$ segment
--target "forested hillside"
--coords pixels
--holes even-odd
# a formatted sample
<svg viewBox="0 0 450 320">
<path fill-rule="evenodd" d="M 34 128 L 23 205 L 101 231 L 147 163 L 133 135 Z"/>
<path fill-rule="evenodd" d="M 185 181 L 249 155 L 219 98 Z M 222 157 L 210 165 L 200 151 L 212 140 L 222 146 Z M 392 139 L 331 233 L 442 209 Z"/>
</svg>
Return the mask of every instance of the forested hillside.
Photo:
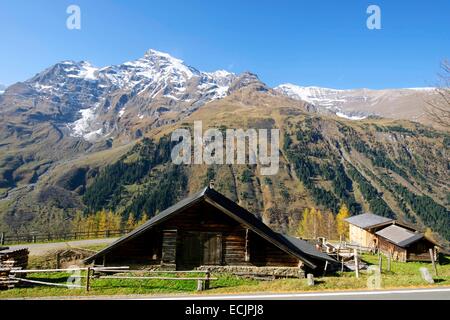
<svg viewBox="0 0 450 320">
<path fill-rule="evenodd" d="M 288 232 L 295 230 L 304 208 L 313 207 L 336 214 L 343 203 L 347 206 L 352 215 L 367 211 L 387 217 L 396 218 L 424 229 L 428 227 L 446 239 L 450 239 L 450 226 L 448 180 L 448 161 L 445 156 L 449 146 L 449 138 L 447 134 L 437 132 L 409 123 L 410 128 L 380 122 L 356 124 L 352 122 L 306 114 L 283 117 L 283 138 L 281 168 L 276 176 L 261 176 L 257 165 L 204 165 L 178 166 L 171 164 L 170 155 L 171 144 L 168 136 L 163 136 L 158 142 L 146 138 L 119 161 L 104 168 L 88 187 L 83 197 L 86 212 L 93 212 L 105 208 L 122 212 L 125 218 L 131 213 L 138 219 L 143 213 L 152 216 L 176 201 L 206 185 L 211 178 L 216 180 L 217 189 L 237 201 L 260 217 L 274 228 Z"/>
<path fill-rule="evenodd" d="M 329 212 L 335 216 L 344 203 L 352 215 L 369 211 L 379 215 L 396 218 L 424 230 L 429 228 L 439 240 L 450 239 L 450 168 L 449 157 L 450 135 L 413 122 L 381 119 L 353 121 L 318 113 L 310 105 L 274 94 L 260 86 L 243 88 L 227 97 L 207 104 L 183 120 L 152 129 L 135 144 L 131 143 L 122 149 L 115 147 L 105 151 L 101 151 L 55 166 L 45 178 L 36 182 L 31 192 L 23 192 L 19 202 L 10 197 L 0 203 L 2 218 L 0 226 L 9 232 L 44 231 L 50 229 L 46 222 L 52 216 L 53 228 L 62 228 L 80 214 L 86 218 L 103 210 L 111 211 L 122 218 L 123 222 L 151 217 L 184 197 L 201 189 L 214 179 L 217 190 L 246 208 L 276 230 L 293 234 L 297 232 L 304 209 L 315 208 L 329 217 Z M 174 144 L 170 141 L 172 131 L 178 127 L 193 128 L 193 121 L 203 121 L 203 129 L 218 128 L 223 131 L 228 128 L 280 129 L 280 168 L 275 176 L 261 176 L 260 165 L 173 165 L 170 155 Z"/>
</svg>

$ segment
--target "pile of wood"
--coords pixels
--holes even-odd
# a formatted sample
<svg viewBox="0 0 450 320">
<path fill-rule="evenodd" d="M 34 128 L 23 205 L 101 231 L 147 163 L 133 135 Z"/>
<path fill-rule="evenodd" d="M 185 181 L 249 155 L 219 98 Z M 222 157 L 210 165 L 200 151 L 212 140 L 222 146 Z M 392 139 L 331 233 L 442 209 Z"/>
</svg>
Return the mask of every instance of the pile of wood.
<svg viewBox="0 0 450 320">
<path fill-rule="evenodd" d="M 68 249 L 58 250 L 54 253 L 56 261 L 56 269 L 63 268 L 69 268 L 75 266 L 73 265 L 83 266 L 84 262 L 83 260 L 91 256 L 96 253 L 96 251 L 80 248 L 70 248 Z"/>
<path fill-rule="evenodd" d="M 11 269 L 0 269 L 0 290 L 5 290 L 14 288 L 19 282 L 19 280 L 15 279 L 15 277 L 10 274 Z"/>
<path fill-rule="evenodd" d="M 5 289 L 9 289 L 13 288 L 18 282 L 18 280 L 14 278 L 16 277 L 11 275 L 11 270 L 26 269 L 28 264 L 28 257 L 29 253 L 28 249 L 13 250 L 4 250 L 4 249 L 0 251 L 0 290 Z M 25 276 L 24 274 L 20 276 Z"/>
<path fill-rule="evenodd" d="M 24 248 L 26 249 L 14 250 L 15 251 L 10 250 L 6 250 L 0 251 L 0 268 L 4 269 L 7 268 L 17 268 L 26 269 L 28 264 L 28 259 L 29 253 L 28 249 Z"/>
</svg>

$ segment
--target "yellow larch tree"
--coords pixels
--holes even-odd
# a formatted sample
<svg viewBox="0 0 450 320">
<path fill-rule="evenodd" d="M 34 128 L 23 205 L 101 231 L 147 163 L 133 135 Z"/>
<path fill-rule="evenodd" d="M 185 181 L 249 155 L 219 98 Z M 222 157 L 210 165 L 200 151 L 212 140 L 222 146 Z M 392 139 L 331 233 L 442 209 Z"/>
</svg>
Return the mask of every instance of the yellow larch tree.
<svg viewBox="0 0 450 320">
<path fill-rule="evenodd" d="M 346 205 L 342 204 L 338 213 L 336 216 L 336 221 L 337 231 L 338 235 L 343 237 L 344 239 L 348 239 L 349 235 L 349 230 L 348 223 L 344 220 L 349 217 L 350 217 L 350 214 L 348 209 Z"/>
</svg>

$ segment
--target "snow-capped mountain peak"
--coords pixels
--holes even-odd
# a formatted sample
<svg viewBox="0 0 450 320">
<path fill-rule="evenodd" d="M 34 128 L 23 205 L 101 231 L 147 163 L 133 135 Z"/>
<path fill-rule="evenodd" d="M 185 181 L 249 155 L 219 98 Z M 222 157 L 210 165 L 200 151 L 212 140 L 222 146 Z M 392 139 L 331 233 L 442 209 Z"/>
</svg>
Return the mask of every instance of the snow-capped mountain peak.
<svg viewBox="0 0 450 320">
<path fill-rule="evenodd" d="M 87 140 L 94 140 L 98 137 L 110 135 L 114 130 L 120 130 L 120 119 L 135 122 L 147 120 L 158 125 L 162 114 L 170 112 L 172 116 L 176 118 L 178 114 L 185 116 L 191 113 L 204 104 L 213 100 L 223 98 L 229 94 L 231 86 L 237 81 L 242 86 L 246 85 L 239 76 L 225 70 L 219 70 L 211 72 L 203 72 L 168 54 L 150 48 L 142 57 L 121 64 L 102 67 L 97 67 L 86 61 L 77 61 L 68 60 L 62 61 L 50 67 L 23 83 L 36 98 L 53 104 L 52 109 L 61 110 L 60 118 L 68 120 L 63 127 L 69 130 L 70 135 L 76 137 L 83 137 Z"/>
</svg>

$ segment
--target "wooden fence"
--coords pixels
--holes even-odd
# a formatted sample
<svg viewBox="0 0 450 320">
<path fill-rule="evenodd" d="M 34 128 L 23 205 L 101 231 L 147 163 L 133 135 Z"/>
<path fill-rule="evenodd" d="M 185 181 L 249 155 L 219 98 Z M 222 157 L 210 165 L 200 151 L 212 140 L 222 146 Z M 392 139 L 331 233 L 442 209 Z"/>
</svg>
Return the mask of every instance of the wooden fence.
<svg viewBox="0 0 450 320">
<path fill-rule="evenodd" d="M 0 269 L 0 271 L 8 271 L 8 280 L 10 284 L 16 284 L 20 282 L 28 283 L 38 285 L 53 286 L 71 288 L 85 288 L 86 291 L 89 291 L 95 279 L 118 279 L 141 280 L 149 280 L 154 279 L 172 281 L 197 281 L 197 291 L 202 291 L 210 288 L 210 281 L 218 279 L 211 277 L 210 271 L 173 271 L 155 270 L 151 271 L 147 270 L 130 270 L 128 266 L 118 267 L 97 267 L 92 267 L 73 268 L 61 269 L 32 269 L 28 270 L 16 269 Z M 27 275 L 35 273 L 71 273 L 75 271 L 86 271 L 85 275 L 71 276 L 75 278 L 85 278 L 85 284 L 68 284 L 54 283 L 46 281 L 31 280 L 24 277 L 18 277 L 21 275 Z M 176 276 L 172 277 L 162 276 L 149 276 L 139 275 L 139 273 L 151 273 L 156 274 L 160 273 L 167 274 L 182 274 L 197 273 L 204 274 L 203 277 L 185 277 Z M 121 274 L 125 273 L 135 275 L 116 275 L 117 273 Z M 108 275 L 107 273 L 112 273 L 112 275 Z"/>
<path fill-rule="evenodd" d="M 6 245 L 27 243 L 48 242 L 55 241 L 88 239 L 101 238 L 117 237 L 123 235 L 127 233 L 132 230 L 127 229 L 123 229 L 111 230 L 106 230 L 87 231 L 79 232 L 57 233 L 41 233 L 19 234 L 8 234 L 4 232 L 0 232 L 0 245 Z"/>
</svg>

